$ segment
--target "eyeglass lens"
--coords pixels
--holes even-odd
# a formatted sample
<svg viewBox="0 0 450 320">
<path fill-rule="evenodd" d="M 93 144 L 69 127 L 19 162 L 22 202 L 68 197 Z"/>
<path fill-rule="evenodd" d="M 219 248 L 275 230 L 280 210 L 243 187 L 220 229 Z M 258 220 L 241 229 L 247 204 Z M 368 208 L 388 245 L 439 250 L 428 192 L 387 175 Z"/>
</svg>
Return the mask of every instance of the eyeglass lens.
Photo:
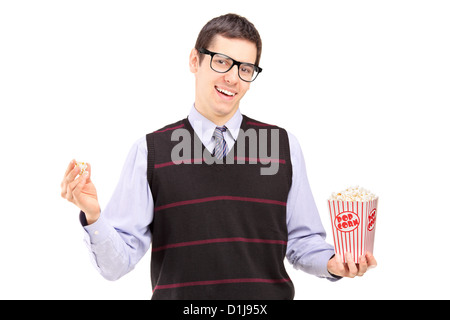
<svg viewBox="0 0 450 320">
<path fill-rule="evenodd" d="M 233 65 L 233 60 L 226 56 L 221 54 L 215 54 L 211 61 L 211 68 L 217 72 L 224 73 L 230 70 Z M 258 73 L 253 65 L 249 64 L 242 63 L 239 67 L 239 75 L 243 80 L 248 81 L 253 81 L 256 77 Z"/>
</svg>

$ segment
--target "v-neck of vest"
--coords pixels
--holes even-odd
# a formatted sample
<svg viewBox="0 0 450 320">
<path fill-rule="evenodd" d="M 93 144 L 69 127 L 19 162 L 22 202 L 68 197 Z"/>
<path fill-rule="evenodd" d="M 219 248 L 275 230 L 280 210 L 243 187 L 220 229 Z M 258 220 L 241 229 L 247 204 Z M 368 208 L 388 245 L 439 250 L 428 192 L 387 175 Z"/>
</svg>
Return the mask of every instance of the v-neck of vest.
<svg viewBox="0 0 450 320">
<path fill-rule="evenodd" d="M 247 123 L 249 120 L 248 116 L 242 115 L 242 121 L 240 126 L 240 130 L 233 146 L 228 152 L 228 154 L 230 153 L 234 156 L 235 152 L 236 143 L 240 137 L 241 132 L 244 131 L 244 132 L 248 129 L 248 125 Z M 184 118 L 186 119 L 183 119 L 183 123 L 190 133 L 194 138 L 199 140 L 202 146 L 202 155 L 204 151 L 205 152 L 206 147 L 203 143 L 200 138 L 192 127 L 188 118 Z M 223 158 L 223 163 L 218 163 L 215 161 L 210 165 L 217 168 L 224 168 L 227 166 L 226 159 L 227 158 Z M 211 156 L 213 154 L 208 151 Z"/>
</svg>

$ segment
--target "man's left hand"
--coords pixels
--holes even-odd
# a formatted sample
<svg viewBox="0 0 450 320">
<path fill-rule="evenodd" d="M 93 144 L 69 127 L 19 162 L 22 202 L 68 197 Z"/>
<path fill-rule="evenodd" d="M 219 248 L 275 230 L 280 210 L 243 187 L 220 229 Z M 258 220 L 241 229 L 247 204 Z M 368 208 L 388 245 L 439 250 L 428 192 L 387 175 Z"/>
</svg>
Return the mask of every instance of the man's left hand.
<svg viewBox="0 0 450 320">
<path fill-rule="evenodd" d="M 374 257 L 371 252 L 367 252 L 365 256 L 361 256 L 359 264 L 356 264 L 353 260 L 352 254 L 347 251 L 346 256 L 347 263 L 344 263 L 339 255 L 335 255 L 333 258 L 329 260 L 327 265 L 329 273 L 337 276 L 344 277 L 353 278 L 357 276 L 363 276 L 368 270 L 376 267 L 377 265 L 376 259 Z"/>
</svg>

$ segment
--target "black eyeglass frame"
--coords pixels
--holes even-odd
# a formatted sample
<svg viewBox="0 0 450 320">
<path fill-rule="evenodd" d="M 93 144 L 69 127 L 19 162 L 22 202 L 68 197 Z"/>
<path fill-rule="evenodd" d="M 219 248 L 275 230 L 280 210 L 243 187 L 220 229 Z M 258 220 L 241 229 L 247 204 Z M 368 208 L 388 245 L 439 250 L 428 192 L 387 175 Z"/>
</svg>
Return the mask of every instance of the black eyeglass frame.
<svg viewBox="0 0 450 320">
<path fill-rule="evenodd" d="M 202 48 L 200 48 L 198 53 L 209 55 L 211 56 L 210 66 L 213 71 L 220 73 L 225 73 L 229 71 L 236 65 L 238 66 L 238 71 L 242 64 L 245 65 L 249 65 L 254 67 L 254 69 L 257 73 L 254 79 L 250 80 L 246 80 L 241 77 L 239 71 L 238 74 L 240 79 L 246 82 L 251 82 L 255 81 L 258 76 L 262 71 L 263 69 L 258 66 L 257 65 L 245 62 L 241 62 L 237 61 L 230 57 L 224 54 L 215 52 L 212 52 L 206 49 Z M 222 72 L 215 70 L 212 66 L 213 56 L 217 54 L 219 54 L 233 61 L 233 63 L 228 70 Z"/>
</svg>

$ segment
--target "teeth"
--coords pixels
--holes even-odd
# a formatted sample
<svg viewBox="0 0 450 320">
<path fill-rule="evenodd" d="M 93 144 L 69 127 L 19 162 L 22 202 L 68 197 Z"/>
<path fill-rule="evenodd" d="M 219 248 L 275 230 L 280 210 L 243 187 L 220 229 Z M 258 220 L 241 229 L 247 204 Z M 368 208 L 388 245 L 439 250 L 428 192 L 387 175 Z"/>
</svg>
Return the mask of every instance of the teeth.
<svg viewBox="0 0 450 320">
<path fill-rule="evenodd" d="M 233 93 L 226 90 L 222 89 L 216 87 L 216 89 L 220 92 L 229 96 L 233 96 L 237 93 Z"/>
</svg>

